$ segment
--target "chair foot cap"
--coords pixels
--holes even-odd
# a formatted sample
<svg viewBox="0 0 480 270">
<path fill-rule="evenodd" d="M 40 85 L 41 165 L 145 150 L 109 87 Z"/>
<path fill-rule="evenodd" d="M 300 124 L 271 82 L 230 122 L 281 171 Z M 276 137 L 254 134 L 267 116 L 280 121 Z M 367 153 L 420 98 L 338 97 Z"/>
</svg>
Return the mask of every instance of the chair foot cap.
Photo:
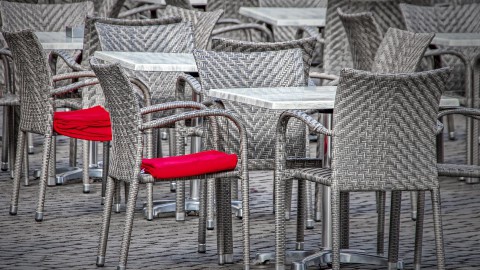
<svg viewBox="0 0 480 270">
<path fill-rule="evenodd" d="M 103 256 L 97 256 L 96 265 L 98 267 L 103 267 L 105 263 L 105 257 Z"/>
<path fill-rule="evenodd" d="M 83 193 L 90 193 L 90 184 L 84 184 L 83 187 Z"/>
<path fill-rule="evenodd" d="M 35 221 L 40 222 L 44 221 L 43 220 L 43 212 L 36 212 L 35 217 Z"/>
<path fill-rule="evenodd" d="M 120 213 L 121 208 L 121 204 L 115 204 L 114 207 L 114 212 L 116 213 Z"/>
<path fill-rule="evenodd" d="M 185 212 L 182 212 L 178 213 L 177 211 L 176 216 L 176 221 L 185 221 Z"/>
<path fill-rule="evenodd" d="M 198 244 L 198 253 L 206 253 L 206 244 Z"/>
<path fill-rule="evenodd" d="M 125 270 L 126 268 L 126 266 L 119 266 L 121 265 L 117 266 L 117 270 Z"/>
<path fill-rule="evenodd" d="M 214 220 L 207 220 L 207 222 L 206 226 L 207 230 L 214 230 L 215 224 Z"/>
<path fill-rule="evenodd" d="M 17 213 L 18 206 L 15 206 L 11 205 L 10 207 L 9 214 L 12 215 L 16 215 Z"/>
</svg>

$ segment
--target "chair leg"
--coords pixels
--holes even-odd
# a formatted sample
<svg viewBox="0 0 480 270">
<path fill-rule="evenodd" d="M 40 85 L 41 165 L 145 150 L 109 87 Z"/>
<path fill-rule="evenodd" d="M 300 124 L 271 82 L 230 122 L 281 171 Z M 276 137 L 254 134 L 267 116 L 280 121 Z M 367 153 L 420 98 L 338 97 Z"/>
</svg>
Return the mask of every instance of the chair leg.
<svg viewBox="0 0 480 270">
<path fill-rule="evenodd" d="M 411 218 L 414 222 L 416 220 L 417 216 L 417 192 L 413 191 L 410 192 L 411 210 Z"/>
<path fill-rule="evenodd" d="M 274 189 L 276 201 L 274 205 L 275 213 L 275 238 L 276 236 L 275 253 L 276 269 L 285 269 L 285 225 L 286 221 L 284 213 L 285 211 L 285 180 L 281 176 L 281 174 L 275 174 L 275 178 L 274 183 L 275 187 Z"/>
<path fill-rule="evenodd" d="M 322 191 L 322 187 L 320 184 L 316 183 L 315 184 L 315 197 L 314 204 L 315 202 L 314 209 L 314 220 L 318 222 L 319 221 L 321 220 L 321 216 L 322 202 L 321 197 Z"/>
<path fill-rule="evenodd" d="M 224 231 L 223 229 L 224 237 L 224 263 L 228 264 L 233 263 L 233 235 L 231 203 L 231 179 L 222 178 L 221 180 L 223 192 L 222 193 L 222 198 L 221 202 L 223 211 L 223 215 L 224 221 L 223 220 Z"/>
<path fill-rule="evenodd" d="M 90 191 L 90 186 L 89 167 L 89 141 L 83 140 L 83 173 L 82 177 L 83 185 L 83 193 L 89 193 Z"/>
<path fill-rule="evenodd" d="M 14 173 L 13 188 L 10 206 L 10 210 L 9 211 L 10 215 L 17 215 L 20 184 L 20 177 L 22 170 L 22 165 L 24 154 L 23 154 L 25 146 L 25 132 L 19 130 L 17 144 L 18 144 L 17 149 L 15 164 Z"/>
<path fill-rule="evenodd" d="M 3 106 L 3 120 L 2 141 L 2 154 L 1 159 L 2 157 L 1 164 L 1 170 L 4 171 L 8 170 L 9 160 L 8 154 L 9 144 L 10 139 L 9 136 L 9 126 L 10 128 L 9 119 L 9 111 L 10 111 L 8 106 Z M 10 169 L 12 169 L 11 166 Z"/>
<path fill-rule="evenodd" d="M 313 203 L 314 203 L 313 199 L 313 195 L 314 183 L 309 181 L 306 184 L 306 224 L 305 228 L 308 229 L 313 229 L 314 227 L 314 216 Z"/>
<path fill-rule="evenodd" d="M 102 179 L 101 198 L 102 196 L 101 204 L 103 205 L 105 201 L 106 187 L 108 175 L 109 168 L 110 154 L 110 142 L 104 142 L 103 147 L 103 166 L 102 175 Z"/>
<path fill-rule="evenodd" d="M 127 182 L 124 182 L 124 188 L 125 204 L 129 203 L 128 202 L 128 197 L 130 186 L 131 185 Z M 153 193 L 152 191 L 152 195 L 153 197 Z M 153 206 L 153 201 L 152 204 Z"/>
<path fill-rule="evenodd" d="M 336 187 L 332 187 L 331 193 L 332 219 L 332 270 L 340 270 L 340 244 L 341 239 L 340 224 L 340 204 L 341 202 L 340 197 L 340 193 Z"/>
<path fill-rule="evenodd" d="M 134 211 L 138 193 L 138 181 L 133 181 L 130 185 L 127 207 L 126 212 L 126 217 L 124 230 L 122 242 L 120 250 L 121 250 L 120 254 L 119 265 L 117 266 L 117 270 L 122 270 L 126 269 L 126 267 L 128 256 L 129 247 L 130 243 L 134 217 Z"/>
<path fill-rule="evenodd" d="M 349 207 L 350 197 L 348 192 L 341 192 L 340 195 L 340 248 L 344 249 L 348 249 L 349 247 Z"/>
<path fill-rule="evenodd" d="M 309 183 L 304 180 L 298 180 L 297 209 L 297 224 L 296 243 L 295 250 L 304 250 L 304 235 L 305 209 L 306 201 L 305 203 L 306 197 L 306 187 Z M 288 187 L 285 197 L 287 198 L 292 196 L 292 193 L 288 193 Z M 292 182 L 292 180 L 288 178 L 287 182 Z M 288 207 L 288 200 L 286 205 Z M 287 213 L 287 209 L 285 213 Z"/>
<path fill-rule="evenodd" d="M 383 256 L 384 252 L 384 245 L 385 223 L 385 212 L 386 196 L 386 192 L 382 191 L 376 193 L 378 201 L 377 202 L 378 207 L 377 220 L 377 255 L 382 256 Z"/>
<path fill-rule="evenodd" d="M 445 270 L 445 257 L 444 250 L 443 233 L 442 228 L 441 211 L 440 192 L 438 188 L 437 188 L 432 191 L 432 207 L 433 213 L 434 229 L 436 249 L 437 263 L 437 269 L 441 270 Z"/>
<path fill-rule="evenodd" d="M 242 219 L 243 243 L 244 270 L 249 270 L 250 262 L 250 226 L 249 213 L 250 209 L 249 202 L 249 177 L 248 173 L 245 169 L 242 173 L 241 186 L 242 184 L 242 210 L 243 214 Z M 283 213 L 282 211 L 278 213 Z"/>
<path fill-rule="evenodd" d="M 111 216 L 113 200 L 115 189 L 115 185 L 114 181 L 111 177 L 107 177 L 106 184 L 106 192 L 103 212 L 102 225 L 100 233 L 99 248 L 98 246 L 96 265 L 102 267 L 100 266 L 104 266 L 105 261 L 105 257 L 107 245 Z"/>
<path fill-rule="evenodd" d="M 52 136 L 52 140 L 50 148 L 50 158 L 48 168 L 49 174 L 48 180 L 47 182 L 48 186 L 55 186 L 56 184 L 56 136 Z"/>
<path fill-rule="evenodd" d="M 289 179 L 287 180 L 286 181 L 286 188 L 285 193 L 286 191 L 285 204 L 285 215 L 287 220 L 290 220 L 291 209 L 292 201 L 293 182 Z"/>
<path fill-rule="evenodd" d="M 217 178 L 215 181 L 216 213 L 216 217 L 217 221 L 216 223 L 217 229 L 216 228 L 217 234 L 217 251 L 219 259 L 219 264 L 224 264 L 224 258 L 223 256 L 225 252 L 224 249 L 225 245 L 224 244 L 224 227 L 223 223 L 225 219 L 222 201 L 223 191 L 222 186 L 221 179 Z"/>
<path fill-rule="evenodd" d="M 388 270 L 395 269 L 398 261 L 399 241 L 400 225 L 401 203 L 401 199 L 402 193 L 399 191 L 392 191 L 391 200 L 390 226 L 389 238 L 388 259 Z"/>
<path fill-rule="evenodd" d="M 9 152 L 9 167 L 11 171 L 12 173 L 15 167 L 14 163 L 16 156 L 16 146 L 18 145 L 18 141 L 14 141 L 19 138 L 18 137 L 18 133 L 20 133 L 20 131 L 18 127 L 18 121 L 16 121 L 16 111 L 14 107 L 10 107 L 9 110 L 10 111 L 9 118 L 10 118 L 9 123 L 8 130 L 9 128 L 9 142 L 8 146 Z M 12 179 L 13 177 L 13 173 L 12 174 L 11 172 Z"/>
<path fill-rule="evenodd" d="M 448 136 L 450 140 L 454 140 L 456 139 L 455 128 L 454 119 L 454 115 L 449 115 L 447 116 L 448 128 Z"/>
<path fill-rule="evenodd" d="M 232 180 L 231 183 L 231 200 L 238 200 L 239 198 L 238 181 L 239 180 Z"/>
<path fill-rule="evenodd" d="M 154 217 L 153 216 L 153 183 L 148 183 L 146 184 L 147 188 L 147 220 L 152 221 Z"/>
<path fill-rule="evenodd" d="M 176 221 L 184 221 L 186 216 L 185 209 L 185 181 L 176 181 Z"/>
<path fill-rule="evenodd" d="M 114 212 L 116 213 L 120 213 L 121 207 L 121 185 L 119 180 L 115 180 L 115 187 L 114 204 Z"/>
<path fill-rule="evenodd" d="M 206 251 L 206 234 L 207 226 L 206 228 L 207 222 L 207 196 L 208 190 L 207 185 L 207 179 L 203 179 L 201 183 L 200 194 L 199 216 L 198 237 L 198 252 L 201 253 L 205 253 Z"/>
<path fill-rule="evenodd" d="M 27 151 L 23 151 L 24 155 L 23 164 L 23 170 L 24 184 L 25 186 L 29 186 L 29 159 L 28 155 L 29 155 Z"/>
<path fill-rule="evenodd" d="M 215 226 L 215 212 L 214 208 L 215 202 L 215 179 L 208 179 L 207 182 L 207 229 L 209 230 L 213 230 Z"/>
<path fill-rule="evenodd" d="M 49 165 L 51 150 L 51 145 L 53 142 L 53 135 L 47 134 L 45 138 L 42 161 L 42 170 L 40 178 L 39 187 L 39 195 L 37 208 L 35 218 L 35 220 L 39 222 L 43 221 L 44 209 L 45 197 L 47 182 L 49 175 Z"/>
<path fill-rule="evenodd" d="M 33 154 L 34 152 L 33 138 L 33 134 L 31 133 L 27 133 L 28 135 L 27 134 L 28 146 L 28 154 Z"/>
<path fill-rule="evenodd" d="M 423 240 L 423 231 L 424 217 L 425 195 L 425 191 L 420 191 L 415 193 L 417 193 L 417 203 L 416 207 L 417 207 L 416 211 L 417 215 L 416 220 L 415 241 L 414 264 L 414 269 L 416 270 L 420 270 L 421 268 L 421 264 Z"/>
</svg>

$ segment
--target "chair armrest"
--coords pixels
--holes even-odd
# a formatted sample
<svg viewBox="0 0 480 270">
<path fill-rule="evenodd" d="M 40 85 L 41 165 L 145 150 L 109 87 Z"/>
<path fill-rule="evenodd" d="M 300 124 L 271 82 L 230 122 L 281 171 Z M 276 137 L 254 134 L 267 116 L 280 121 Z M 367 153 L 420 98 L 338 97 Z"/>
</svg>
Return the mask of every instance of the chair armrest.
<svg viewBox="0 0 480 270">
<path fill-rule="evenodd" d="M 95 78 L 96 76 L 94 72 L 92 71 L 78 71 L 80 72 L 75 72 L 69 73 L 59 74 L 52 76 L 52 78 L 54 82 L 71 79 L 88 78 Z"/>
<path fill-rule="evenodd" d="M 192 76 L 188 74 L 182 74 L 177 77 L 176 88 L 176 96 L 177 100 L 186 100 L 185 93 L 185 85 L 186 83 L 192 88 L 194 93 L 204 98 L 206 95 L 202 90 L 201 86 L 197 79 Z"/>
<path fill-rule="evenodd" d="M 221 24 L 243 24 L 243 22 L 241 20 L 233 18 L 222 18 L 218 20 L 216 24 L 218 25 Z"/>
<path fill-rule="evenodd" d="M 94 79 L 90 79 L 78 82 L 61 87 L 56 88 L 51 90 L 50 94 L 53 96 L 55 96 L 65 94 L 71 92 L 80 88 L 90 86 L 95 85 L 99 83 L 99 82 L 96 78 Z"/>
<path fill-rule="evenodd" d="M 5 56 L 6 57 L 11 59 L 9 60 L 13 60 L 13 58 L 11 52 L 8 48 L 4 48 L 0 49 L 0 54 L 1 56 Z"/>
<path fill-rule="evenodd" d="M 460 108 L 450 109 L 440 111 L 438 115 L 438 119 L 448 115 L 457 114 L 463 115 L 467 117 L 470 117 L 475 119 L 480 120 L 480 109 L 472 108 L 462 108 L 464 107 Z"/>
<path fill-rule="evenodd" d="M 172 101 L 174 102 L 169 102 L 158 104 L 153 105 L 146 107 L 140 108 L 140 112 L 142 115 L 149 114 L 161 111 L 176 109 L 184 108 L 197 109 L 208 109 L 206 108 L 208 107 L 201 103 L 190 101 Z"/>
<path fill-rule="evenodd" d="M 214 29 L 212 32 L 212 37 L 216 35 L 224 34 L 224 33 L 241 30 L 247 31 L 245 30 L 255 30 L 260 32 L 266 35 L 267 39 L 266 41 L 269 42 L 273 42 L 273 35 L 271 31 L 266 27 L 265 26 L 253 23 L 244 23 L 242 24 L 238 24 L 230 26 L 222 27 L 223 28 Z"/>
<path fill-rule="evenodd" d="M 334 86 L 338 85 L 339 80 L 339 76 L 331 74 L 323 73 L 313 71 L 309 73 L 310 78 L 313 78 L 327 80 L 329 80 L 332 81 L 326 84 L 330 86 Z"/>
<path fill-rule="evenodd" d="M 325 43 L 325 39 L 321 37 L 321 36 L 316 27 L 310 26 L 299 26 L 296 35 L 296 39 L 299 39 L 303 37 L 305 32 L 308 36 L 313 37 L 314 37 L 318 40 L 316 41 L 323 44 Z"/>
<path fill-rule="evenodd" d="M 145 102 L 145 107 L 151 106 L 151 99 L 150 92 L 148 86 L 143 83 L 142 81 L 135 77 L 129 77 L 129 81 L 140 90 L 144 98 Z"/>
<path fill-rule="evenodd" d="M 65 51 L 61 50 L 52 50 L 49 55 L 48 61 L 50 66 L 52 67 L 56 66 L 58 58 L 62 59 L 66 64 L 69 67 L 74 71 L 87 71 L 88 69 L 80 65 L 70 54 Z"/>
<path fill-rule="evenodd" d="M 334 136 L 334 132 L 331 130 L 324 127 L 323 125 L 310 115 L 303 111 L 297 110 L 287 110 L 282 113 L 277 123 L 277 137 L 281 135 L 286 137 L 286 130 L 288 123 L 291 118 L 297 119 L 303 122 L 309 129 L 315 133 L 324 135 L 329 136 Z"/>
</svg>

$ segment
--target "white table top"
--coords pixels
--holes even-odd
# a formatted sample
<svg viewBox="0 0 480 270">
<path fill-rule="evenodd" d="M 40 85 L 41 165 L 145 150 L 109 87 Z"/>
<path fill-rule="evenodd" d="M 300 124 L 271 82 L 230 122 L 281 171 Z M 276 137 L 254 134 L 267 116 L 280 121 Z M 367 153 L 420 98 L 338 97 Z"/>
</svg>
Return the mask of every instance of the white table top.
<svg viewBox="0 0 480 270">
<path fill-rule="evenodd" d="M 209 90 L 209 96 L 222 99 L 244 103 L 264 108 L 284 110 L 293 109 L 305 110 L 312 109 L 317 109 L 330 110 L 334 108 L 334 103 L 336 90 L 337 86 L 318 86 L 316 87 L 297 87 L 275 88 L 248 88 L 226 89 L 213 89 Z M 446 108 L 451 107 L 456 107 L 460 106 L 459 100 L 456 98 L 442 96 L 440 107 Z"/>
<path fill-rule="evenodd" d="M 240 7 L 239 13 L 245 16 L 276 26 L 307 26 L 324 27 L 326 19 L 326 8 L 292 8 L 270 7 Z"/>
<path fill-rule="evenodd" d="M 137 2 L 147 3 L 154 4 L 162 5 L 166 5 L 165 0 L 134 0 Z M 190 4 L 193 6 L 206 6 L 208 1 L 209 0 L 190 0 Z"/>
<path fill-rule="evenodd" d="M 83 38 L 73 38 L 67 37 L 65 32 L 35 32 L 41 43 L 44 49 L 53 49 L 74 50 L 83 49 Z"/>
<path fill-rule="evenodd" d="M 118 62 L 122 67 L 138 71 L 151 71 L 156 72 L 163 71 L 168 72 L 172 71 L 189 72 L 197 72 L 197 66 L 192 53 L 162 53 L 140 52 L 125 52 L 103 51 L 96 51 L 94 56 L 99 59 L 110 62 Z"/>
<path fill-rule="evenodd" d="M 432 43 L 437 45 L 454 46 L 480 46 L 480 33 L 436 33 Z"/>
</svg>

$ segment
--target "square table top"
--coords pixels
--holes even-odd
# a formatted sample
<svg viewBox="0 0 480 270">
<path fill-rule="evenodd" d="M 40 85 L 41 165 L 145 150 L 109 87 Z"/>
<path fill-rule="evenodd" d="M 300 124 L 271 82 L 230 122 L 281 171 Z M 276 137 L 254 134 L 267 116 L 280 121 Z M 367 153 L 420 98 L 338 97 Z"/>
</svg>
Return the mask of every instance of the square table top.
<svg viewBox="0 0 480 270">
<path fill-rule="evenodd" d="M 326 8 L 292 8 L 270 7 L 241 7 L 239 11 L 240 14 L 275 26 L 307 26 L 324 27 L 326 19 Z"/>
<path fill-rule="evenodd" d="M 165 0 L 134 0 L 137 2 L 147 3 L 154 4 L 162 5 L 166 5 L 166 4 Z M 190 0 L 190 4 L 193 6 L 206 6 L 208 1 L 209 0 Z"/>
<path fill-rule="evenodd" d="M 285 110 L 292 109 L 304 110 L 313 109 L 330 110 L 334 108 L 335 95 L 337 86 L 318 86 L 316 87 L 294 87 L 272 88 L 246 88 L 224 89 L 213 89 L 209 90 L 209 96 L 222 99 L 244 103 L 260 107 L 271 109 Z M 451 97 L 442 96 L 440 107 L 445 108 L 460 107 L 459 99 Z"/>
<path fill-rule="evenodd" d="M 44 49 L 51 49 L 74 50 L 79 50 L 83 49 L 83 38 L 72 38 L 66 36 L 66 32 L 35 32 L 35 33 L 42 45 Z"/>
<path fill-rule="evenodd" d="M 192 53 L 165 53 L 143 52 L 128 52 L 106 51 L 96 51 L 94 55 L 97 58 L 109 62 L 118 62 L 122 67 L 138 71 L 167 72 L 179 71 L 180 72 L 197 72 L 197 66 L 194 57 Z"/>
<path fill-rule="evenodd" d="M 480 33 L 436 33 L 434 38 L 431 43 L 438 45 L 453 46 L 479 46 L 480 48 Z"/>
</svg>

